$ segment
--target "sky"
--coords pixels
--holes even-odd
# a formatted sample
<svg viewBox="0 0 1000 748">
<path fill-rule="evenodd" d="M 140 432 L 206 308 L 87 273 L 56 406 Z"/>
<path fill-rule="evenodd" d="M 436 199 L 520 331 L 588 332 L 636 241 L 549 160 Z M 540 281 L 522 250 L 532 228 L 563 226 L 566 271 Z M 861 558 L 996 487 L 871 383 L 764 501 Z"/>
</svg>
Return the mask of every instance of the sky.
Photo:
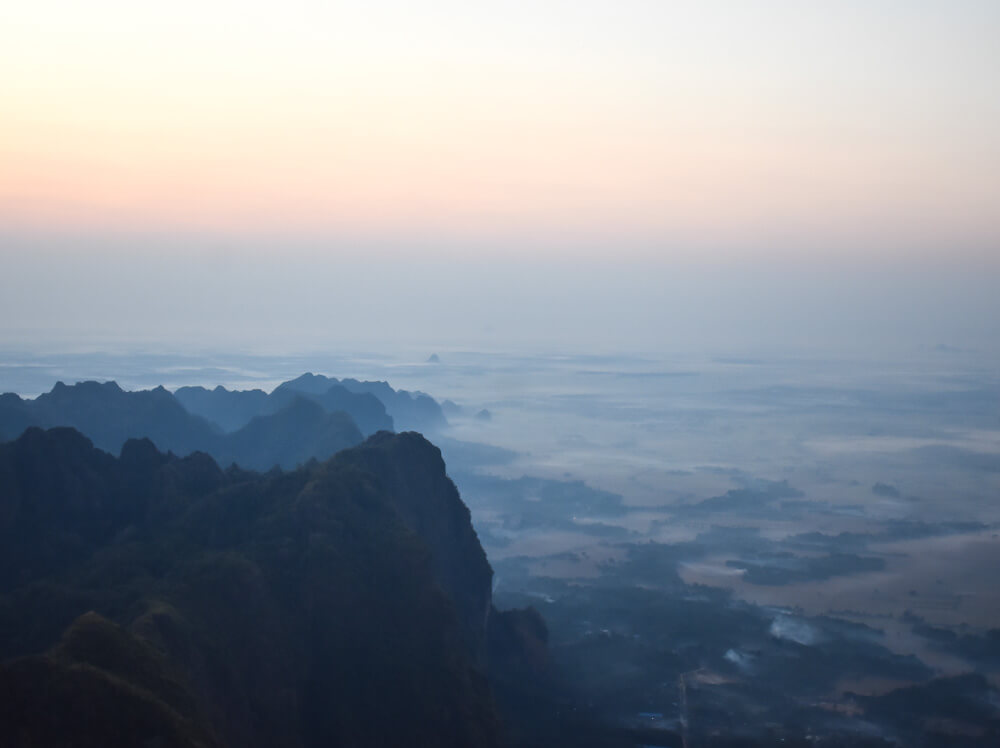
<svg viewBox="0 0 1000 748">
<path fill-rule="evenodd" d="M 479 283 L 480 263 L 522 280 L 528 272 L 556 283 L 586 262 L 591 276 L 628 278 L 667 277 L 677 264 L 728 268 L 732 278 L 765 265 L 774 289 L 788 267 L 835 266 L 914 274 L 904 287 L 921 287 L 927 273 L 996 272 L 1000 241 L 1000 2 L 963 0 L 783 1 L 557 0 L 482 2 L 368 0 L 364 2 L 69 2 L 34 0 L 0 7 L 0 256 L 8 266 L 1 332 L 12 339 L 67 317 L 66 298 L 85 298 L 69 321 L 86 328 L 115 326 L 116 313 L 95 316 L 79 282 L 97 289 L 119 311 L 151 274 L 164 278 L 142 296 L 179 316 L 197 308 L 207 315 L 222 298 L 281 296 L 267 281 L 292 256 L 315 278 L 336 279 L 339 271 L 379 275 L 385 262 L 403 262 L 416 276 L 434 278 L 428 263 L 472 264 L 440 290 Z M 213 288 L 192 291 L 159 268 L 173 261 L 228 268 Z M 75 268 L 62 292 L 45 273 L 58 264 Z M 46 309 L 30 320 L 16 304 L 28 297 Z M 344 291 L 374 295 L 380 287 L 360 281 Z M 192 297 L 188 311 L 168 307 L 179 295 Z M 628 316 L 657 303 L 654 292 Z M 583 294 L 592 281 L 574 275 L 576 286 Z M 256 285 L 225 285 L 251 275 Z"/>
</svg>

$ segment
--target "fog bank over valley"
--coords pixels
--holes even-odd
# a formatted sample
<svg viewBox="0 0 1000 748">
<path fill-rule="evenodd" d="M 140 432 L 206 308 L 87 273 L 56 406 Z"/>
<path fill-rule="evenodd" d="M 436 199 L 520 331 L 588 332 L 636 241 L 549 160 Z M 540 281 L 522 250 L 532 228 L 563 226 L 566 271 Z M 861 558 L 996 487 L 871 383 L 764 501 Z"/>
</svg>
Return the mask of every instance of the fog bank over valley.
<svg viewBox="0 0 1000 748">
<path fill-rule="evenodd" d="M 721 704 L 748 734 L 762 735 L 761 709 L 791 737 L 802 720 L 832 734 L 860 737 L 876 723 L 886 739 L 903 739 L 913 727 L 884 710 L 880 699 L 924 698 L 908 688 L 942 688 L 950 699 L 989 698 L 1000 674 L 1000 600 L 992 573 L 1000 563 L 1000 377 L 988 352 L 941 345 L 913 348 L 907 357 L 836 357 L 799 353 L 553 354 L 494 352 L 442 347 L 415 352 L 267 354 L 8 354 L 2 374 L 24 396 L 47 391 L 57 381 L 116 378 L 125 392 L 165 384 L 187 408 L 209 408 L 191 397 L 220 385 L 230 390 L 258 390 L 254 413 L 282 407 L 281 392 L 291 385 L 322 407 L 361 407 L 325 391 L 380 379 L 407 393 L 399 405 L 373 383 L 363 385 L 388 404 L 381 418 L 405 415 L 440 448 L 494 570 L 493 597 L 503 607 L 535 606 L 549 625 L 552 660 L 602 719 L 625 727 L 650 712 L 664 734 L 684 729 L 697 741 L 718 730 Z M 420 395 L 433 405 L 432 416 L 408 409 Z M 295 377 L 307 370 L 341 378 Z M 963 681 L 971 672 L 987 681 Z"/>
</svg>

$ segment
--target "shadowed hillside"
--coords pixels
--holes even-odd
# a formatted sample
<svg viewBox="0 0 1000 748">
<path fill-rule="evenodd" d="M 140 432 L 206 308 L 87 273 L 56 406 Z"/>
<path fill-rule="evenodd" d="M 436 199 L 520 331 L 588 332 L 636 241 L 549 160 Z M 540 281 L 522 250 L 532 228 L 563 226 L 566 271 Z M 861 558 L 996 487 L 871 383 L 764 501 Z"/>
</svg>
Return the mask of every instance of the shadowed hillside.
<svg viewBox="0 0 1000 748">
<path fill-rule="evenodd" d="M 489 608 L 491 572 L 437 450 L 416 434 L 382 435 L 335 458 L 288 473 L 223 472 L 204 454 L 183 458 L 160 454 L 149 441 L 129 441 L 117 459 L 99 450 L 73 429 L 33 430 L 0 447 L 0 646 L 1 745 L 215 745 L 248 746 L 388 745 L 497 746 L 500 732 L 488 688 L 469 643 L 481 642 Z M 444 559 L 463 567 L 461 579 L 440 577 Z M 462 611 L 480 608 L 482 620 L 473 622 Z"/>
</svg>

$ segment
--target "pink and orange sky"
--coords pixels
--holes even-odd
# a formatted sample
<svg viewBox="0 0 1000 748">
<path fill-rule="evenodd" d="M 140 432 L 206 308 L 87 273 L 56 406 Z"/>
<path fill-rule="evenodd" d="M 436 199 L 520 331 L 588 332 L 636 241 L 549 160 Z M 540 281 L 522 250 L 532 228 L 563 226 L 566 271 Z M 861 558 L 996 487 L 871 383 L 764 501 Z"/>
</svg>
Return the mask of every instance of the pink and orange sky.
<svg viewBox="0 0 1000 748">
<path fill-rule="evenodd" d="M 705 252 L 744 257 L 771 251 L 991 256 L 1000 244 L 1000 5 L 994 2 L 666 2 L 655 0 L 512 2 L 130 2 L 34 2 L 5 4 L 0 21 L 0 231 L 15 235 L 295 236 L 336 243 L 376 242 L 405 251 L 408 238 L 517 252 L 522 247 L 653 254 Z"/>
</svg>

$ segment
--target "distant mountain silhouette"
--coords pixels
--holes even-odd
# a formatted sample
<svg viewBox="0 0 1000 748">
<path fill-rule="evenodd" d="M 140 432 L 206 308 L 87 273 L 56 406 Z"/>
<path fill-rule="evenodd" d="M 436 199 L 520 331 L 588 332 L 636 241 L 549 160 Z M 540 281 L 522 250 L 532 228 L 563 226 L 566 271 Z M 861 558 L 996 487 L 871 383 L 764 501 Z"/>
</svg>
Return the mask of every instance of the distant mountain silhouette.
<svg viewBox="0 0 1000 748">
<path fill-rule="evenodd" d="M 364 438 L 351 418 L 342 411 L 330 413 L 317 403 L 301 396 L 294 396 L 284 408 L 273 414 L 256 417 L 238 431 L 219 437 L 213 453 L 222 465 L 236 463 L 242 467 L 264 470 L 274 466 L 291 468 L 312 458 L 326 458 L 342 450 L 360 443 Z"/>
<path fill-rule="evenodd" d="M 340 386 L 354 394 L 370 394 L 379 400 L 393 420 L 398 431 L 413 430 L 424 432 L 432 432 L 447 425 L 447 420 L 439 404 L 431 397 L 425 393 L 394 389 L 385 381 L 361 381 L 351 378 L 340 380 L 322 375 L 307 373 L 280 385 L 278 389 L 288 388 L 311 395 L 320 395 L 326 393 L 334 386 Z"/>
<path fill-rule="evenodd" d="M 181 458 L 159 452 L 148 439 L 126 442 L 118 459 L 107 455 L 74 429 L 31 430 L 0 447 L 0 659 L 0 745 L 317 746 L 497 746 L 500 742 L 498 721 L 480 662 L 490 615 L 491 571 L 438 450 L 417 434 L 381 434 L 323 463 L 312 463 L 293 472 L 250 473 L 236 469 L 223 471 L 203 453 Z M 316 404 L 298 399 L 288 412 L 297 418 L 314 418 Z M 513 641 L 512 618 L 505 616 L 502 641 Z"/>
<path fill-rule="evenodd" d="M 221 427 L 224 431 L 229 432 L 237 430 L 248 423 L 253 418 L 266 412 L 268 401 L 268 393 L 258 389 L 240 391 L 236 390 L 231 391 L 220 385 L 210 390 L 200 386 L 189 386 L 178 388 L 173 395 L 190 413 L 203 417 Z"/>
<path fill-rule="evenodd" d="M 394 431 L 394 422 L 379 399 L 369 393 L 354 393 L 338 384 L 329 385 L 325 380 L 317 387 L 293 380 L 280 385 L 270 394 L 262 390 L 230 391 L 220 385 L 211 390 L 193 386 L 179 388 L 174 395 L 189 412 L 207 419 L 228 432 L 236 431 L 249 423 L 254 417 L 276 413 L 285 407 L 297 397 L 305 397 L 318 403 L 328 412 L 342 411 L 349 415 L 364 435 L 370 435 L 382 430 Z"/>
<path fill-rule="evenodd" d="M 317 391 L 310 387 L 299 387 L 296 380 L 281 384 L 271 393 L 269 407 L 273 409 L 279 408 L 296 397 L 306 397 L 318 403 L 329 412 L 342 411 L 349 414 L 363 434 L 370 435 L 380 431 L 394 431 L 394 420 L 387 412 L 386 405 L 371 393 L 353 392 L 338 384 L 330 385 Z"/>
<path fill-rule="evenodd" d="M 341 411 L 328 412 L 322 405 L 292 393 L 275 401 L 275 411 L 253 418 L 241 428 L 228 434 L 206 419 L 188 412 L 174 396 L 162 387 L 152 390 L 125 392 L 115 383 L 82 382 L 71 387 L 58 382 L 51 392 L 29 401 L 12 394 L 0 396 L 0 433 L 19 434 L 31 426 L 46 428 L 61 426 L 78 429 L 103 450 L 116 454 L 131 438 L 148 438 L 160 449 L 182 455 L 205 451 L 226 466 L 234 462 L 244 468 L 265 470 L 275 466 L 291 468 L 309 459 L 325 459 L 342 449 L 360 443 L 364 437 L 348 414 Z"/>
<path fill-rule="evenodd" d="M 219 431 L 209 421 L 191 414 L 165 388 L 132 392 L 123 391 L 114 381 L 102 383 L 87 381 L 71 386 L 58 382 L 49 393 L 42 394 L 33 400 L 24 400 L 11 393 L 0 396 L 0 431 L 13 438 L 30 426 L 44 427 L 69 426 L 82 431 L 101 449 L 117 453 L 126 440 L 135 437 L 149 437 L 159 448 L 185 454 L 195 451 L 209 451 Z"/>
<path fill-rule="evenodd" d="M 446 399 L 440 403 L 443 412 L 446 417 L 463 415 L 464 409 L 459 405 L 450 399 Z"/>
<path fill-rule="evenodd" d="M 415 430 L 423 432 L 432 432 L 447 425 L 447 421 L 439 404 L 434 399 L 425 393 L 402 390 L 395 390 L 384 381 L 360 381 L 353 379 L 342 379 L 339 383 L 350 391 L 359 393 L 368 392 L 377 397 L 385 406 L 387 411 L 393 418 L 398 430 Z"/>
<path fill-rule="evenodd" d="M 343 411 L 350 415 L 364 435 L 370 435 L 382 430 L 433 432 L 448 424 L 441 404 L 425 393 L 393 389 L 387 382 L 340 379 L 306 372 L 297 378 L 282 383 L 269 394 L 261 390 L 231 391 L 219 386 L 211 390 L 201 387 L 181 387 L 174 393 L 178 401 L 191 413 L 207 419 L 226 431 L 233 431 L 247 424 L 253 417 L 276 412 L 297 395 L 316 401 L 328 411 Z"/>
</svg>

